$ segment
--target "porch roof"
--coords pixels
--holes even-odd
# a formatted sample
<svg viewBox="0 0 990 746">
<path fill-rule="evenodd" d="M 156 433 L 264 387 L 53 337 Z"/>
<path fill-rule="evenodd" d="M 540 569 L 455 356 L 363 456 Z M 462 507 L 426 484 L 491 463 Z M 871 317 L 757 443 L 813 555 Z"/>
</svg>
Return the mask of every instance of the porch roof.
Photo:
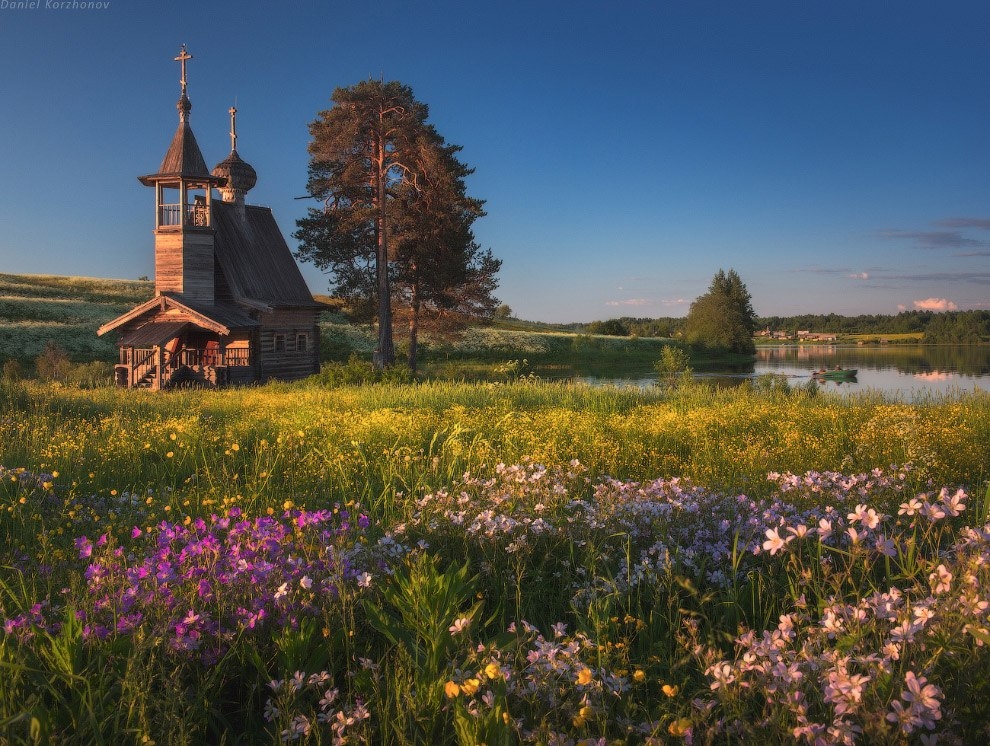
<svg viewBox="0 0 990 746">
<path fill-rule="evenodd" d="M 123 335 L 118 343 L 122 346 L 147 347 L 159 345 L 175 337 L 182 330 L 190 324 L 186 321 L 151 321 Z"/>
<path fill-rule="evenodd" d="M 166 311 L 177 311 L 188 317 L 182 323 L 187 322 L 222 335 L 229 335 L 233 329 L 250 329 L 259 326 L 259 322 L 251 317 L 247 311 L 234 304 L 222 302 L 214 305 L 202 305 L 177 298 L 168 294 L 161 294 L 137 306 L 126 313 L 103 325 L 97 331 L 98 337 L 122 326 L 137 322 L 143 316 L 151 317 Z"/>
</svg>

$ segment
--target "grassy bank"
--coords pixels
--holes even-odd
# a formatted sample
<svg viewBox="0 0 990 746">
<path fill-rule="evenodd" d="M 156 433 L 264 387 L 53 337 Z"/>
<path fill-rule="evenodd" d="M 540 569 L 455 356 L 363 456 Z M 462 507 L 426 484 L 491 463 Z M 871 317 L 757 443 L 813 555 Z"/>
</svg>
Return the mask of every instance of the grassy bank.
<svg viewBox="0 0 990 746">
<path fill-rule="evenodd" d="M 0 358 L 28 363 L 38 356 L 48 342 L 53 342 L 68 352 L 75 362 L 105 361 L 112 362 L 117 358 L 115 339 L 97 338 L 96 331 L 99 326 L 151 297 L 154 283 L 146 281 L 104 280 L 91 278 L 41 275 L 13 275 L 0 273 Z"/>
<path fill-rule="evenodd" d="M 505 384 L 366 385 L 329 389 L 306 383 L 219 392 L 83 391 L 25 383 L 0 387 L 0 613 L 1 735 L 9 742 L 277 743 L 281 741 L 407 743 L 662 743 L 691 737 L 697 742 L 799 741 L 901 743 L 933 731 L 974 739 L 987 720 L 988 533 L 963 528 L 985 523 L 990 396 L 975 395 L 903 402 L 796 392 L 693 387 L 646 391 L 520 382 Z"/>
</svg>

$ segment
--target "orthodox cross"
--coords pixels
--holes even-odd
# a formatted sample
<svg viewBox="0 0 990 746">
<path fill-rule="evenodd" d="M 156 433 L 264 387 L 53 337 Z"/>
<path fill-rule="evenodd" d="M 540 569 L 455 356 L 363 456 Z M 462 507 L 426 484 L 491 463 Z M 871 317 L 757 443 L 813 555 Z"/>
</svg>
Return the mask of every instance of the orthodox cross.
<svg viewBox="0 0 990 746">
<path fill-rule="evenodd" d="M 232 152 L 236 151 L 236 141 L 237 137 L 236 132 L 236 116 L 237 108 L 232 106 L 229 110 L 231 125 L 230 135 L 231 139 L 231 148 Z"/>
<path fill-rule="evenodd" d="M 179 61 L 181 65 L 181 79 L 180 79 L 182 95 L 185 96 L 187 87 L 186 72 L 186 61 L 192 59 L 192 55 L 187 53 L 185 45 L 181 45 L 180 55 L 175 58 L 175 61 Z"/>
</svg>

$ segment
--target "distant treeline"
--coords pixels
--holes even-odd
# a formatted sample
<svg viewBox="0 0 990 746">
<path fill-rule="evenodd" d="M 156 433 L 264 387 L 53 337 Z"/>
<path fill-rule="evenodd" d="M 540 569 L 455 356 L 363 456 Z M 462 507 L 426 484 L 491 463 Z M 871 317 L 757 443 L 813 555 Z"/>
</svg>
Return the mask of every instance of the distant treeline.
<svg viewBox="0 0 990 746">
<path fill-rule="evenodd" d="M 949 312 L 907 311 L 894 315 L 869 314 L 854 316 L 811 314 L 785 317 L 781 316 L 758 317 L 758 328 L 772 332 L 784 332 L 794 335 L 799 331 L 821 334 L 828 333 L 851 335 L 888 335 L 922 333 L 924 343 L 978 343 L 990 341 L 990 311 L 974 311 Z M 683 330 L 685 319 L 681 317 L 642 318 L 623 317 L 601 321 L 553 325 L 560 330 L 588 334 L 600 334 L 618 336 L 675 337 Z"/>
</svg>

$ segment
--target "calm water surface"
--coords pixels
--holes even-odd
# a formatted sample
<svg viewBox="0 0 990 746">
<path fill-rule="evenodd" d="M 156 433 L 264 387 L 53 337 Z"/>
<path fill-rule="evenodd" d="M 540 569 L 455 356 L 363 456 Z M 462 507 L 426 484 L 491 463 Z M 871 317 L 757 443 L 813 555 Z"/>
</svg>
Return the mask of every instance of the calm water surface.
<svg viewBox="0 0 990 746">
<path fill-rule="evenodd" d="M 733 368 L 715 368 L 695 371 L 698 379 L 713 380 L 724 385 L 737 385 L 743 381 L 769 373 L 786 376 L 792 386 L 801 386 L 810 379 L 812 370 L 837 367 L 859 370 L 856 379 L 849 381 L 824 381 L 819 384 L 826 390 L 842 392 L 878 391 L 908 399 L 922 394 L 981 390 L 990 392 L 990 346 L 920 345 L 853 346 L 837 345 L 789 345 L 759 348 L 754 363 Z M 650 368 L 615 370 L 613 376 L 584 376 L 578 370 L 571 378 L 592 383 L 609 383 L 647 386 L 656 381 L 656 375 Z"/>
</svg>

